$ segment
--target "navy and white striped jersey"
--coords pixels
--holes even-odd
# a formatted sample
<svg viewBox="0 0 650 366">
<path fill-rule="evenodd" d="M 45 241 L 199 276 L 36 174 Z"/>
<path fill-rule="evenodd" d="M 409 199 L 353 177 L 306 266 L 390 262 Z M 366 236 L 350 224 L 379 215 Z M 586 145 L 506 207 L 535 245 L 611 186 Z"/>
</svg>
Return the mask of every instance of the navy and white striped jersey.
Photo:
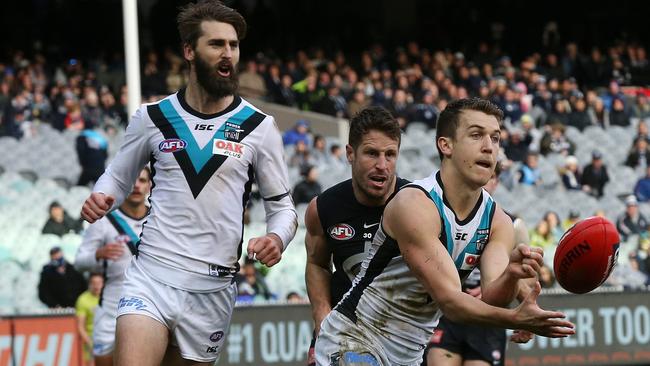
<svg viewBox="0 0 650 366">
<path fill-rule="evenodd" d="M 231 275 L 237 271 L 242 248 L 244 210 L 249 198 L 252 184 L 255 180 L 265 201 L 267 232 L 277 234 L 286 246 L 294 236 L 297 225 L 296 215 L 291 198 L 281 136 L 273 118 L 263 113 L 242 98 L 235 96 L 234 100 L 224 111 L 209 115 L 194 110 L 185 102 L 184 89 L 158 102 L 141 106 L 132 119 L 127 129 L 123 146 L 95 186 L 94 191 L 116 196 L 116 206 L 120 204 L 128 193 L 141 169 L 149 161 L 152 173 L 151 211 L 143 230 L 137 259 L 139 264 L 149 275 L 170 286 L 188 291 L 201 292 L 216 291 L 229 285 Z"/>
<path fill-rule="evenodd" d="M 404 261 L 397 242 L 385 233 L 381 226 L 376 234 L 368 256 L 362 264 L 362 268 L 351 289 L 335 309 L 354 321 L 368 327 L 389 339 L 391 344 L 384 345 L 394 353 L 398 353 L 394 358 L 405 361 L 418 360 L 440 316 L 439 305 L 435 303 Z M 441 229 L 440 240 L 455 264 L 462 281 L 477 265 L 488 240 L 496 205 L 488 193 L 484 190 L 476 203 L 475 207 L 465 220 L 460 221 L 446 200 L 443 192 L 444 188 L 438 171 L 428 177 L 405 186 L 401 189 L 421 189 L 435 203 L 441 218 Z"/>
<path fill-rule="evenodd" d="M 117 313 L 117 305 L 124 278 L 124 272 L 136 252 L 143 223 L 146 221 L 146 216 L 139 218 L 131 217 L 119 209 L 117 209 L 91 225 L 85 231 L 82 243 L 78 249 L 74 264 L 77 269 L 93 271 L 103 273 L 105 282 L 100 301 L 100 305 L 112 314 Z M 96 250 L 109 243 L 118 243 L 124 245 L 122 256 L 114 260 L 96 259 Z"/>
</svg>

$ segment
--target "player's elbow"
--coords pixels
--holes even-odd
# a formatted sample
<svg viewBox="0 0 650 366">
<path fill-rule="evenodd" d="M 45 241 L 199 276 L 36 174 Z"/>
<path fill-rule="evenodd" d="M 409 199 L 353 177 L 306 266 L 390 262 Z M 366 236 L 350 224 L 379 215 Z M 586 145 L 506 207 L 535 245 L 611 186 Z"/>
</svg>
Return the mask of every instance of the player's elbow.
<svg viewBox="0 0 650 366">
<path fill-rule="evenodd" d="M 441 310 L 444 315 L 450 320 L 454 322 L 461 323 L 465 323 L 470 322 L 471 318 L 468 313 L 463 301 L 462 293 L 458 291 L 458 294 L 454 294 L 450 293 L 439 297 L 438 302 Z"/>
</svg>

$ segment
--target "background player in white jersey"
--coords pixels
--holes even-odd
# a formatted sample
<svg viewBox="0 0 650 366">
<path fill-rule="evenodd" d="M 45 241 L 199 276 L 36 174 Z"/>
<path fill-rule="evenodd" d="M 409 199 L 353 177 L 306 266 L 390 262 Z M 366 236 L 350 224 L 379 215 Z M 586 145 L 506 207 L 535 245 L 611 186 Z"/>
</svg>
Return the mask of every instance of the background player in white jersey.
<svg viewBox="0 0 650 366">
<path fill-rule="evenodd" d="M 395 175 L 401 137 L 401 132 L 398 122 L 388 111 L 380 107 L 367 107 L 350 120 L 349 143 L 346 147 L 347 159 L 351 166 L 352 178 L 342 182 L 328 189 L 310 202 L 305 214 L 305 223 L 307 230 L 305 241 L 307 259 L 305 276 L 315 327 L 315 335 L 320 331 L 320 323 L 349 289 L 354 278 L 358 273 L 377 228 L 387 200 L 395 191 L 409 182 Z M 314 364 L 313 351 L 314 337 L 310 350 L 308 364 Z M 335 266 L 332 274 L 332 262 Z"/>
<path fill-rule="evenodd" d="M 454 321 L 507 328 L 523 329 L 549 337 L 564 337 L 574 333 L 573 324 L 563 319 L 563 313 L 543 310 L 535 302 L 541 289 L 538 283 L 516 309 L 504 309 L 520 291 L 520 279 L 535 278 L 542 261 L 542 252 L 523 245 L 515 247 L 512 222 L 482 188 L 493 174 L 499 142 L 501 111 L 490 102 L 478 99 L 462 99 L 449 104 L 439 117 L 436 140 L 442 161 L 440 171 L 402 188 L 387 205 L 380 226 L 361 271 L 350 290 L 323 322 L 316 344 L 317 365 L 419 365 L 426 344 L 441 311 Z M 461 291 L 461 282 L 479 262 L 481 271 L 482 301 Z"/>
<path fill-rule="evenodd" d="M 295 234 L 297 218 L 290 196 L 287 169 L 284 162 L 281 136 L 273 117 L 266 115 L 237 95 L 236 69 L 239 59 L 239 43 L 246 33 L 246 23 L 240 14 L 217 1 L 202 1 L 183 8 L 177 19 L 185 59 L 190 66 L 188 86 L 156 103 L 141 106 L 129 123 L 122 147 L 98 182 L 82 210 L 83 217 L 92 222 L 106 214 L 114 204 L 120 204 L 142 167 L 150 161 L 153 183 L 150 214 L 143 228 L 137 257 L 126 270 L 124 285 L 118 307 L 116 335 L 115 364 L 119 366 L 172 364 L 207 365 L 215 361 L 224 347 L 236 296 L 236 287 L 231 278 L 238 270 L 243 247 L 243 216 L 253 182 L 257 182 L 266 209 L 267 235 L 249 240 L 247 253 L 269 267 L 279 262 L 283 251 Z"/>
<path fill-rule="evenodd" d="M 118 300 L 124 279 L 124 272 L 136 252 L 142 226 L 146 218 L 148 211 L 145 201 L 151 189 L 151 174 L 149 168 L 144 168 L 135 183 L 132 191 L 119 208 L 93 224 L 85 231 L 83 241 L 77 252 L 75 263 L 75 267 L 80 270 L 96 270 L 104 275 L 105 282 L 99 305 L 95 311 L 93 334 L 93 353 L 96 366 L 113 366 L 113 359 L 112 355 L 115 341 L 115 330 Z"/>
</svg>

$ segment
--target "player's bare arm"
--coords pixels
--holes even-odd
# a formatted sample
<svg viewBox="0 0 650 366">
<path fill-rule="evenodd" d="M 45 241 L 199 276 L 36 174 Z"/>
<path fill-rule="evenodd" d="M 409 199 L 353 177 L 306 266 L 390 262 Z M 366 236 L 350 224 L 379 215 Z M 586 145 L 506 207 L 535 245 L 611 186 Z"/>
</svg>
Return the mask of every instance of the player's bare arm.
<svg viewBox="0 0 650 366">
<path fill-rule="evenodd" d="M 543 264 L 543 253 L 541 248 L 532 248 L 522 244 L 515 245 L 515 233 L 511 219 L 497 206 L 488 245 L 487 244 L 480 261 L 482 296 L 483 301 L 495 306 L 507 307 L 521 291 L 522 295 L 519 299 L 523 300 L 529 291 L 524 290 L 530 286 L 523 281 L 536 281 L 537 272 Z"/>
<path fill-rule="evenodd" d="M 441 228 L 439 215 L 432 201 L 421 191 L 414 189 L 403 189 L 388 205 L 384 213 L 383 225 L 385 232 L 397 241 L 404 260 L 434 300 L 439 303 L 443 313 L 453 321 L 508 328 L 522 328 L 547 337 L 565 337 L 574 333 L 573 324 L 563 319 L 565 315 L 560 312 L 546 311 L 539 308 L 536 303 L 536 296 L 539 292 L 539 287 L 528 296 L 520 306 L 513 310 L 495 307 L 462 292 L 460 279 L 451 258 L 438 238 Z"/>
<path fill-rule="evenodd" d="M 328 248 L 324 232 L 323 232 L 317 208 L 317 200 L 315 197 L 309 204 L 305 213 L 305 224 L 307 231 L 305 237 L 305 244 L 307 255 L 307 260 L 305 274 L 306 286 L 311 305 L 316 335 L 320 330 L 320 325 L 322 321 L 332 309 L 330 293 L 331 269 L 331 253 Z"/>
</svg>

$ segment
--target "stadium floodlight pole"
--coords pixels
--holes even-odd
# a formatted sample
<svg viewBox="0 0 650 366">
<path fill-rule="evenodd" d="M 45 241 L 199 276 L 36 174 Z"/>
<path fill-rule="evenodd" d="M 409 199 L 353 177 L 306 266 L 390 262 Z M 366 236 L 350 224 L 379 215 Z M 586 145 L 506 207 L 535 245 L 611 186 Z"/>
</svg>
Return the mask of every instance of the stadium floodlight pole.
<svg viewBox="0 0 650 366">
<path fill-rule="evenodd" d="M 128 110 L 129 116 L 133 115 L 139 106 L 141 102 L 140 71 L 139 50 L 139 39 L 137 11 L 137 0 L 122 0 L 125 50 L 128 96 Z"/>
</svg>

